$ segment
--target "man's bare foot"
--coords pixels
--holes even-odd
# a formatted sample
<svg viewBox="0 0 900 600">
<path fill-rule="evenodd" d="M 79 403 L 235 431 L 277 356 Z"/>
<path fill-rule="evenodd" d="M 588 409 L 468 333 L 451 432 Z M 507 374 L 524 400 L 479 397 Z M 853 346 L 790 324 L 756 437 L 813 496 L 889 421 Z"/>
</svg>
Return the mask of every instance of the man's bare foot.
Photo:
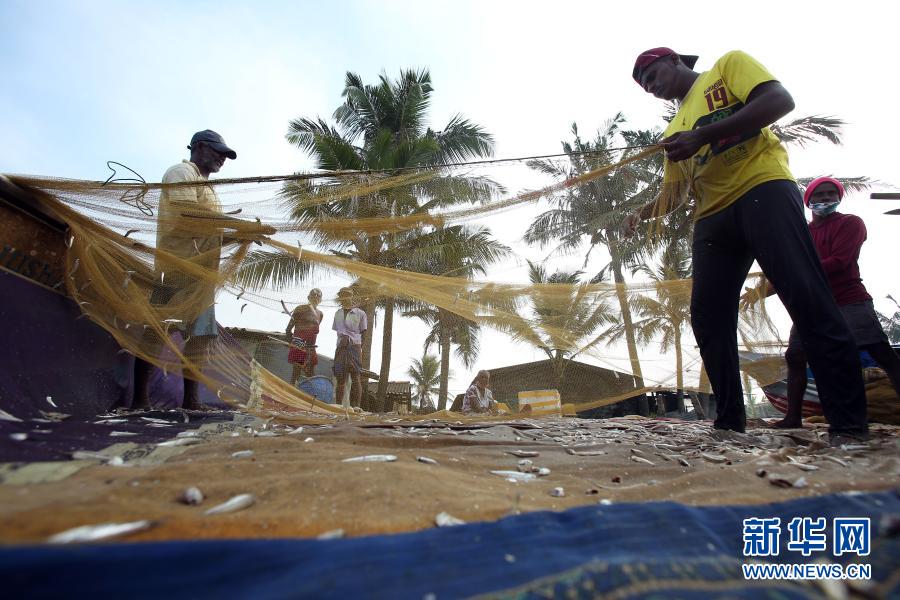
<svg viewBox="0 0 900 600">
<path fill-rule="evenodd" d="M 803 429 L 802 420 L 798 419 L 792 419 L 787 417 L 769 425 L 773 428 L 786 429 Z"/>
</svg>

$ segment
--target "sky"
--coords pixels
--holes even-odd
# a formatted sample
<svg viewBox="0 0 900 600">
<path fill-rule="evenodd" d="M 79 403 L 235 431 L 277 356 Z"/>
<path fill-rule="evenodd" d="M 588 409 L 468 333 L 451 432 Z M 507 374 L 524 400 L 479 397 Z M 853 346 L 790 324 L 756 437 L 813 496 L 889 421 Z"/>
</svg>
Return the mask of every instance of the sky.
<svg viewBox="0 0 900 600">
<path fill-rule="evenodd" d="M 884 70 L 894 62 L 894 23 L 880 3 L 757 1 L 737 12 L 706 3 L 496 2 L 442 1 L 252 2 L 0 1 L 0 141 L 0 172 L 105 180 L 108 159 L 124 163 L 156 182 L 167 168 L 187 156 L 186 146 L 193 131 L 210 128 L 220 132 L 240 156 L 226 164 L 220 177 L 291 173 L 312 168 L 310 158 L 284 140 L 289 120 L 299 116 L 328 118 L 339 104 L 347 70 L 372 83 L 382 71 L 394 77 L 403 69 L 428 67 L 433 79 L 432 127 L 439 128 L 458 112 L 494 134 L 497 158 L 556 153 L 574 121 L 587 137 L 620 110 L 633 128 L 661 127 L 663 107 L 630 79 L 634 57 L 645 48 L 663 45 L 700 57 L 696 70 L 706 70 L 727 50 L 743 49 L 766 65 L 793 95 L 797 107 L 792 115 L 835 115 L 847 121 L 843 146 L 817 145 L 790 151 L 794 175 L 867 175 L 884 183 L 875 189 L 889 192 L 900 180 L 892 141 L 900 138 L 900 123 L 886 113 L 900 95 L 900 81 Z M 870 234 L 860 260 L 864 281 L 882 312 L 891 309 L 886 294 L 900 298 L 895 258 L 899 218 L 881 215 L 900 203 L 870 200 L 865 193 L 847 196 L 840 210 L 864 217 Z M 543 259 L 547 252 L 523 246 L 521 236 L 533 213 L 505 214 L 485 223 L 520 255 L 518 262 L 488 275 L 505 281 L 525 280 L 524 258 Z M 238 302 L 220 295 L 219 319 L 224 325 L 283 331 L 285 316 L 252 305 L 241 314 Z M 477 369 L 539 359 L 537 353 L 487 334 Z M 424 329 L 402 318 L 390 378 L 403 380 L 410 358 L 420 356 Z M 511 192 L 536 185 L 535 176 L 520 168 L 503 168 L 495 175 Z M 462 392 L 472 373 L 455 362 L 451 393 Z M 550 269 L 580 267 L 580 257 L 561 258 L 548 263 Z M 329 298 L 342 282 L 317 281 Z M 326 334 L 320 343 L 323 353 L 333 346 L 333 336 Z M 325 303 L 327 322 L 335 304 Z"/>
</svg>

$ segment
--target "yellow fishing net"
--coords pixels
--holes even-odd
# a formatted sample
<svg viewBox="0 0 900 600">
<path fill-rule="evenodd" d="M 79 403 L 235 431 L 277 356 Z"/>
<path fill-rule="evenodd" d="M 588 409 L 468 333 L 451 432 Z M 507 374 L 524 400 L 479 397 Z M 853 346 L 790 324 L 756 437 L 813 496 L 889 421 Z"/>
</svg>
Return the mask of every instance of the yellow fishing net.
<svg viewBox="0 0 900 600">
<path fill-rule="evenodd" d="M 476 324 L 484 335 L 500 335 L 543 352 L 551 362 L 550 376 L 538 382 L 522 376 L 520 390 L 580 388 L 577 397 L 561 398 L 580 412 L 611 405 L 657 390 L 710 391 L 690 328 L 689 198 L 683 184 L 661 185 L 660 178 L 629 182 L 635 192 L 633 204 L 594 209 L 597 237 L 590 243 L 608 246 L 616 257 L 616 247 L 630 244 L 627 263 L 617 264 L 608 280 L 585 281 L 530 262 L 531 279 L 519 282 L 496 282 L 463 247 L 514 210 L 543 206 L 564 194 L 572 201 L 589 202 L 597 186 L 636 177 L 631 165 L 661 164 L 661 147 L 652 145 L 621 154 L 614 163 L 604 156 L 581 157 L 582 170 L 523 193 L 507 194 L 490 176 L 491 165 L 462 165 L 391 171 L 341 172 L 172 184 L 97 182 L 29 177 L 10 178 L 40 210 L 66 224 L 66 273 L 61 285 L 86 316 L 114 336 L 124 350 L 165 370 L 200 380 L 223 401 L 244 410 L 310 419 L 354 415 L 347 407 L 318 401 L 264 366 L 260 356 L 251 356 L 228 336 L 220 336 L 195 355 L 185 350 L 183 326 L 198 319 L 221 293 L 282 313 L 289 313 L 283 291 L 301 283 L 307 288 L 339 275 L 351 279 L 359 306 L 372 317 L 380 311 L 433 314 L 440 349 L 449 348 L 451 331 L 460 324 Z M 782 379 L 781 343 L 762 302 L 751 302 L 742 311 L 739 336 L 746 370 L 760 385 Z M 633 241 L 621 236 L 619 225 L 629 212 L 658 193 L 675 213 L 646 221 Z M 494 266 L 518 266 L 525 262 L 507 247 L 495 245 Z M 204 208 L 178 198 L 196 198 L 211 191 L 220 207 Z M 575 364 L 605 368 L 612 378 L 593 377 Z M 398 408 L 381 398 L 370 410 L 391 411 Z M 548 221 L 549 231 L 565 238 L 565 226 Z M 416 348 L 422 340 L 393 341 Z M 439 407 L 449 407 L 453 398 L 443 398 Z M 757 288 L 755 276 L 746 285 Z M 510 412 L 519 407 L 507 400 Z M 622 270 L 634 272 L 623 280 Z"/>
</svg>

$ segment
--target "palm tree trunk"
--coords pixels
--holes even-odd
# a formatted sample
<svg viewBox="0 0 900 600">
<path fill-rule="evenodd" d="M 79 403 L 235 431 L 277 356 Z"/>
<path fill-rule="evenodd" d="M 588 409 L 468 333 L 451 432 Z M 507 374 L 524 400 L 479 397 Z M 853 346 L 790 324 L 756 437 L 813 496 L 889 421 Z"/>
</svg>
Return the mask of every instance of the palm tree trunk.
<svg viewBox="0 0 900 600">
<path fill-rule="evenodd" d="M 614 245 L 610 244 L 609 246 L 613 276 L 617 287 L 617 295 L 622 315 L 632 372 L 636 380 L 638 388 L 644 388 L 644 383 L 637 350 L 637 345 L 634 333 L 633 321 L 624 286 L 625 280 L 622 271 L 622 261 Z M 638 413 L 643 416 L 649 416 L 649 404 L 645 394 L 642 394 L 638 402 Z"/>
<path fill-rule="evenodd" d="M 685 412 L 684 395 L 683 368 L 683 359 L 681 345 L 681 323 L 676 323 L 674 334 L 674 345 L 676 356 L 676 389 L 678 409 L 682 414 Z"/>
<path fill-rule="evenodd" d="M 362 310 L 366 313 L 368 326 L 363 338 L 361 358 L 363 368 L 369 371 L 371 364 L 371 355 L 375 322 L 376 302 L 374 298 L 369 297 L 369 299 L 361 305 Z M 364 262 L 371 264 L 378 264 L 378 251 L 377 249 L 380 245 L 380 239 L 376 236 L 370 236 L 365 241 L 365 258 Z M 367 379 L 363 376 L 364 386 L 365 391 L 367 388 Z M 365 392 L 362 397 L 365 398 Z"/>
<path fill-rule="evenodd" d="M 705 416 L 709 416 L 711 412 L 711 388 L 707 372 L 706 373 L 705 365 L 701 360 L 700 369 L 700 374 L 698 386 L 699 390 L 698 396 Z"/>
<path fill-rule="evenodd" d="M 369 370 L 371 363 L 371 355 L 373 340 L 373 333 L 375 325 L 375 301 L 367 301 L 360 306 L 366 314 L 367 318 L 368 327 L 363 337 L 362 352 L 361 360 L 364 369 Z"/>
<path fill-rule="evenodd" d="M 561 350 L 556 350 L 553 363 L 554 363 L 554 367 L 556 383 L 556 388 L 562 399 L 562 389 L 565 375 L 566 365 L 565 353 Z"/>
<path fill-rule="evenodd" d="M 445 410 L 447 406 L 447 402 L 449 375 L 450 351 L 451 346 L 450 341 L 450 335 L 446 323 L 447 319 L 445 311 L 440 308 L 438 313 L 441 356 L 441 366 L 439 391 L 438 410 Z"/>
<path fill-rule="evenodd" d="M 385 405 L 390 369 L 392 345 L 392 328 L 394 312 L 394 298 L 388 298 L 385 302 L 384 313 L 383 332 L 382 351 L 380 371 L 376 400 L 376 405 L 381 412 L 390 412 L 394 407 Z"/>
</svg>

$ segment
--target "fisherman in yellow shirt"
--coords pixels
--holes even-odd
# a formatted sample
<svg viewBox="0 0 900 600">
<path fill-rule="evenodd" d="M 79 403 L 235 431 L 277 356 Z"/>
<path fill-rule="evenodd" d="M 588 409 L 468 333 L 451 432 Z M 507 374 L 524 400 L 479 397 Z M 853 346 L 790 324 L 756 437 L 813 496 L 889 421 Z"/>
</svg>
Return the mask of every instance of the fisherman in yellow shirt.
<svg viewBox="0 0 900 600">
<path fill-rule="evenodd" d="M 742 51 L 732 51 L 719 58 L 710 70 L 699 74 L 692 69 L 698 58 L 661 47 L 642 52 L 635 61 L 632 78 L 647 92 L 661 99 L 678 102 L 678 111 L 663 135 L 666 158 L 662 195 L 624 219 L 625 233 L 632 234 L 641 220 L 661 216 L 677 208 L 672 198 L 685 196 L 665 192 L 673 189 L 690 190 L 696 201 L 693 246 L 693 280 L 690 321 L 717 401 L 716 428 L 744 432 L 746 421 L 737 350 L 738 301 L 748 272 L 755 259 L 777 290 L 802 339 L 810 363 L 815 372 L 822 405 L 834 441 L 867 437 L 866 403 L 858 353 L 850 333 L 836 305 L 805 222 L 801 193 L 788 167 L 787 151 L 768 127 L 795 108 L 791 95 L 763 65 Z"/>
</svg>

